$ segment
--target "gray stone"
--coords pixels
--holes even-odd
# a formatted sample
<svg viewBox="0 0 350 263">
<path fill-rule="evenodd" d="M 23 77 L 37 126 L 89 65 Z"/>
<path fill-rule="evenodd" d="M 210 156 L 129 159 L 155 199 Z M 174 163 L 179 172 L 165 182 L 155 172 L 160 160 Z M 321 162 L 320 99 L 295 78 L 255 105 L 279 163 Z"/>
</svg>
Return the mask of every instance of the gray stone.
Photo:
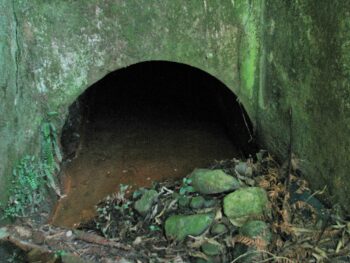
<svg viewBox="0 0 350 263">
<path fill-rule="evenodd" d="M 189 205 L 191 198 L 186 196 L 180 196 L 178 199 L 178 203 L 180 207 L 187 207 Z"/>
<path fill-rule="evenodd" d="M 192 198 L 190 203 L 190 207 L 194 209 L 199 209 L 204 207 L 205 201 L 204 197 L 200 196 L 197 196 Z"/>
<path fill-rule="evenodd" d="M 207 229 L 209 228 L 213 221 L 215 216 L 214 213 L 205 213 L 207 214 L 183 215 L 174 215 L 169 217 L 165 222 L 165 233 L 168 239 L 179 241 L 183 240 L 189 235 L 197 236 L 203 233 Z"/>
<path fill-rule="evenodd" d="M 239 181 L 235 178 L 227 174 L 223 171 L 218 169 L 217 170 L 203 169 L 195 169 L 190 176 L 190 178 L 192 181 L 192 186 L 194 187 L 195 191 L 204 194 L 214 194 L 221 193 L 238 189 L 240 185 Z"/>
<path fill-rule="evenodd" d="M 251 238 L 259 238 L 263 240 L 268 244 L 271 242 L 272 234 L 269 226 L 263 221 L 256 220 L 252 220 L 244 224 L 240 229 L 240 234 Z"/>
<path fill-rule="evenodd" d="M 158 195 L 157 191 L 156 191 L 152 189 L 145 192 L 140 199 L 136 201 L 134 207 L 136 211 L 142 215 L 146 215 L 148 213 L 152 206 Z"/>
<path fill-rule="evenodd" d="M 272 235 L 269 226 L 265 222 L 257 220 L 253 220 L 246 223 L 241 227 L 239 233 L 244 236 L 254 239 L 261 239 L 266 242 L 267 246 L 271 241 Z M 245 256 L 241 258 L 240 262 L 244 263 L 257 262 L 262 260 L 263 253 L 259 253 L 255 246 L 247 246 L 242 244 L 235 245 L 233 253 L 235 258 L 236 258 L 245 254 Z"/>
<path fill-rule="evenodd" d="M 205 200 L 204 205 L 205 209 L 206 208 L 214 207 L 217 203 L 218 202 L 214 199 L 208 199 L 210 200 Z"/>
<path fill-rule="evenodd" d="M 219 255 L 221 252 L 221 245 L 218 243 L 204 242 L 206 243 L 202 244 L 201 249 L 206 255 L 211 256 Z"/>
<path fill-rule="evenodd" d="M 216 223 L 218 224 L 214 224 L 211 229 L 211 234 L 216 235 L 222 234 L 227 232 L 228 230 L 227 226 L 226 225 L 221 223 Z"/>
<path fill-rule="evenodd" d="M 223 206 L 225 215 L 227 216 L 232 224 L 236 226 L 242 226 L 246 222 L 252 219 L 261 217 L 264 213 L 268 211 L 268 198 L 265 190 L 261 188 L 257 187 L 245 187 L 247 188 L 242 188 L 232 193 L 225 196 Z"/>
</svg>

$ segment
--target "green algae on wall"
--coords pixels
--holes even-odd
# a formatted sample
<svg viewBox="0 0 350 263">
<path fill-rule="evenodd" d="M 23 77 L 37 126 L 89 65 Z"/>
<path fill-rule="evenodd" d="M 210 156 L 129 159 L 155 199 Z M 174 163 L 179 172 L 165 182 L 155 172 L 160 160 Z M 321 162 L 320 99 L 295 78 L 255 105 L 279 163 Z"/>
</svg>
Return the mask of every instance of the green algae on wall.
<svg viewBox="0 0 350 263">
<path fill-rule="evenodd" d="M 58 127 L 63 124 L 67 108 L 84 90 L 110 72 L 129 65 L 148 60 L 162 60 L 183 63 L 199 68 L 218 78 L 237 94 L 255 125 L 260 141 L 274 153 L 282 158 L 286 157 L 290 139 L 289 131 L 291 126 L 293 141 L 292 149 L 302 160 L 302 168 L 314 189 L 322 189 L 326 184 L 332 201 L 340 202 L 350 210 L 348 198 L 350 161 L 350 80 L 350 43 L 350 3 L 341 0 L 329 1 L 261 1 L 257 0 L 243 1 L 158 1 L 154 0 L 106 1 L 87 0 L 73 1 L 54 0 L 50 1 L 29 0 L 14 1 L 0 0 L 1 13 L 0 20 L 0 56 L 5 59 L 0 60 L 0 159 L 0 199 L 4 197 L 8 177 L 15 162 L 25 153 L 38 153 L 39 124 L 48 111 L 59 111 Z M 292 109 L 292 120 L 289 113 Z"/>
<path fill-rule="evenodd" d="M 238 55 L 237 60 L 238 71 L 237 69 L 239 87 L 235 91 L 241 101 L 245 107 L 253 123 L 255 124 L 256 116 L 256 110 L 258 102 L 259 92 L 262 80 L 264 80 L 264 76 L 258 73 L 263 70 L 263 64 L 261 64 L 261 59 L 263 56 L 263 47 L 262 43 L 263 39 L 263 25 L 265 0 L 254 0 L 252 1 L 232 1 L 234 8 L 233 10 L 239 26 L 240 24 L 238 38 Z"/>
<path fill-rule="evenodd" d="M 35 142 L 32 141 L 37 131 L 36 123 L 32 120 L 36 118 L 36 104 L 29 100 L 31 91 L 23 89 L 21 70 L 21 40 L 18 31 L 18 26 L 17 15 L 14 9 L 14 2 L 10 1 L 0 0 L 0 84 L 0 200 L 6 199 L 7 195 L 6 187 L 10 182 L 10 176 L 12 172 L 12 168 L 23 152 L 28 151 L 33 151 Z"/>
<path fill-rule="evenodd" d="M 314 189 L 323 189 L 326 185 L 330 199 L 334 203 L 338 202 L 349 210 L 349 192 L 350 149 L 349 124 L 350 108 L 348 107 L 350 99 L 350 80 L 348 76 L 348 59 L 350 55 L 348 45 L 350 37 L 350 32 L 348 27 L 350 4 L 346 1 L 267 1 L 266 10 L 266 33 L 267 67 L 265 97 L 265 109 L 259 116 L 259 133 L 262 140 L 275 152 L 281 156 L 286 156 L 290 134 L 288 127 L 292 124 L 292 131 L 293 151 L 302 159 L 301 166 Z M 289 109 L 292 109 L 292 120 L 290 120 Z"/>
<path fill-rule="evenodd" d="M 110 72 L 142 61 L 157 60 L 171 61 L 187 64 L 203 70 L 216 77 L 237 93 L 242 92 L 241 98 L 245 97 L 244 87 L 240 88 L 240 78 L 244 77 L 244 85 L 250 88 L 256 84 L 255 67 L 259 47 L 256 36 L 259 30 L 257 26 L 260 5 L 257 0 L 253 1 L 251 6 L 238 4 L 231 0 L 219 1 L 158 1 L 154 0 L 106 1 L 87 0 L 73 1 L 54 0 L 50 1 L 28 0 L 14 1 L 0 0 L 1 9 L 4 15 L 0 16 L 0 34 L 5 37 L 0 39 L 0 53 L 5 59 L 0 62 L 1 79 L 0 108 L 2 106 L 0 128 L 0 159 L 3 160 L 0 170 L 0 199 L 4 198 L 12 168 L 24 155 L 34 155 L 40 152 L 39 145 L 40 123 L 47 112 L 56 111 L 60 115 L 55 124 L 59 127 L 63 125 L 68 106 L 87 88 Z M 249 18 L 246 26 L 242 24 L 244 18 Z M 246 100 L 250 100 L 251 89 Z M 240 53 L 240 48 L 245 48 L 244 52 Z M 248 39 L 254 39 L 254 43 Z"/>
<path fill-rule="evenodd" d="M 240 24 L 236 22 L 231 1 L 223 1 L 219 3 L 212 1 L 191 1 L 185 4 L 175 1 L 160 2 L 156 1 L 112 1 L 98 2 L 90 0 L 83 3 L 79 1 L 72 2 L 58 1 L 52 1 L 48 3 L 40 1 L 24 1 L 20 6 L 23 28 L 28 36 L 25 40 L 30 48 L 31 66 L 36 68 L 34 75 L 37 90 L 43 94 L 48 94 L 49 104 L 59 107 L 72 103 L 85 89 L 108 73 L 122 67 L 148 60 L 163 60 L 184 63 L 202 69 L 215 76 L 230 86 L 233 90 L 238 89 L 237 61 L 238 31 Z M 61 30 L 65 28 L 70 30 Z"/>
</svg>

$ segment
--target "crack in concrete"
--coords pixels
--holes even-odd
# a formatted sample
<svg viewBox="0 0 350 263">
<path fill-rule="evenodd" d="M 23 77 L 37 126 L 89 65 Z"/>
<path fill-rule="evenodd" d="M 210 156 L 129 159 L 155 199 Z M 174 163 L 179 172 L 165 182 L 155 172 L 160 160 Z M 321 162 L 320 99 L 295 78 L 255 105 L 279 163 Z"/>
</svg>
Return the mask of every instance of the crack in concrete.
<svg viewBox="0 0 350 263">
<path fill-rule="evenodd" d="M 266 24 L 265 17 L 265 0 L 262 0 L 261 3 L 260 25 L 261 29 L 260 28 L 261 40 L 260 49 L 261 55 L 260 53 L 259 72 L 259 88 L 257 96 L 257 101 L 258 107 L 259 105 L 261 109 L 265 109 L 265 96 L 264 91 L 265 93 L 266 79 L 266 56 L 267 50 L 266 52 L 265 33 L 265 22 Z"/>
<path fill-rule="evenodd" d="M 238 29 L 239 32 L 237 37 L 238 41 L 237 40 L 238 45 L 237 54 L 237 66 L 238 82 L 240 87 L 238 93 L 239 91 L 238 98 L 241 94 L 241 86 L 242 82 L 241 71 L 241 62 L 242 64 L 241 55 L 241 51 L 243 43 L 242 42 L 244 38 L 243 36 L 245 32 L 245 29 L 251 16 L 252 12 L 252 5 L 253 5 L 251 0 L 249 0 L 248 4 L 249 4 L 248 16 L 247 17 L 246 21 L 241 20 L 243 21 L 242 22 Z M 233 1 L 233 5 L 234 7 L 234 3 Z"/>
<path fill-rule="evenodd" d="M 16 46 L 15 53 L 15 57 L 14 55 L 15 61 L 15 67 L 16 67 L 15 71 L 15 76 L 16 94 L 20 93 L 19 92 L 19 57 L 20 53 L 19 51 L 20 49 L 18 37 L 18 20 L 15 7 L 15 1 L 17 0 L 12 0 L 12 9 L 15 25 L 15 30 L 14 34 Z"/>
</svg>

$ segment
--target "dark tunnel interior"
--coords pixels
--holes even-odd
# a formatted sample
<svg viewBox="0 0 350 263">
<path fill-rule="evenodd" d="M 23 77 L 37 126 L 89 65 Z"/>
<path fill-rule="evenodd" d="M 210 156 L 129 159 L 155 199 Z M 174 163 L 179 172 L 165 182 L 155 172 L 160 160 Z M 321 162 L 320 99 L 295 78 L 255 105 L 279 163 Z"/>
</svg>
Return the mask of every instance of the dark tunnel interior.
<svg viewBox="0 0 350 263">
<path fill-rule="evenodd" d="M 255 146 L 251 139 L 251 124 L 247 115 L 234 94 L 221 82 L 207 73 L 193 67 L 182 64 L 162 61 L 152 61 L 137 64 L 112 72 L 86 90 L 70 108 L 70 112 L 62 132 L 61 141 L 66 161 L 65 169 L 63 169 L 67 200 L 60 204 L 65 213 L 60 213 L 60 208 L 54 220 L 55 224 L 70 226 L 75 220 L 69 220 L 69 209 L 76 200 L 84 195 L 86 213 L 80 213 L 83 218 L 76 218 L 77 223 L 91 216 L 89 208 L 105 195 L 116 190 L 120 183 L 138 186 L 147 186 L 153 181 L 184 177 L 196 167 L 206 167 L 216 160 L 246 157 L 255 151 Z M 79 209 L 85 209 L 80 202 Z M 75 214 L 76 207 L 71 211 Z"/>
</svg>

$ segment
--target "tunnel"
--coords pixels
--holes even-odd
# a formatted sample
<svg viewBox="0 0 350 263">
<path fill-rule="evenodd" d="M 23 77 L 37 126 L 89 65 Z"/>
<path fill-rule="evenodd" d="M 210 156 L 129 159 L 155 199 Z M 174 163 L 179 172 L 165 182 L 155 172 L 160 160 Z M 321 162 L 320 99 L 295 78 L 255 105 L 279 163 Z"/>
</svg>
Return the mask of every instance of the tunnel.
<svg viewBox="0 0 350 263">
<path fill-rule="evenodd" d="M 117 191 L 121 183 L 132 187 L 149 186 L 154 182 L 182 178 L 196 167 L 207 167 L 217 160 L 247 157 L 255 150 L 252 126 L 248 116 L 234 93 L 220 81 L 202 70 L 180 63 L 161 61 L 150 61 L 137 64 L 112 72 L 90 87 L 70 106 L 68 116 L 62 131 L 61 143 L 65 159 L 61 175 L 67 197 L 61 199 L 54 211 L 52 222 L 57 225 L 70 226 L 90 218 L 94 215 L 94 205 L 107 195 Z"/>
<path fill-rule="evenodd" d="M 80 223 L 95 221 L 95 205 L 111 193 L 118 197 L 119 185 L 129 185 L 128 192 L 155 190 L 163 195 L 159 186 L 164 185 L 179 195 L 183 187 L 194 187 L 188 180 L 194 168 L 229 169 L 227 164 L 241 162 L 252 165 L 268 159 L 259 173 L 251 173 L 255 181 L 246 180 L 245 186 L 265 188 L 272 208 L 272 219 L 259 217 L 249 218 L 266 221 L 274 241 L 261 251 L 272 260 L 320 261 L 324 260 L 349 262 L 350 166 L 350 1 L 258 1 L 161 1 L 151 0 L 129 1 L 1 1 L 0 30 L 0 125 L 0 241 L 24 241 L 15 243 L 22 250 L 24 245 L 35 245 L 29 252 L 36 252 L 40 247 L 48 249 L 57 255 L 69 251 L 89 260 L 97 250 L 93 246 L 74 239 Z M 167 238 L 165 224 L 174 215 L 189 216 L 204 212 L 200 209 L 180 210 L 175 208 L 162 216 L 162 224 L 155 222 L 161 230 L 145 225 L 146 235 Z M 230 221 L 228 235 L 220 236 L 221 248 L 240 249 L 235 241 L 252 242 L 237 235 L 246 232 Z M 0 247 L 0 262 L 13 261 L 14 252 L 4 248 Z M 134 206 L 141 196 L 128 196 L 134 201 L 129 207 L 138 225 L 141 213 Z M 224 202 L 225 196 L 213 195 L 224 218 L 234 218 L 225 212 Z M 27 229 L 36 222 L 40 225 L 29 235 L 23 232 L 7 235 L 7 230 Z M 317 199 L 326 205 L 327 211 L 316 212 L 315 202 L 310 207 L 309 201 Z M 162 206 L 174 200 L 154 203 L 151 213 L 163 212 Z M 70 239 L 64 251 L 60 238 L 55 248 L 51 242 L 56 237 Z M 212 240 L 211 226 L 207 235 L 195 237 L 194 241 Z M 223 180 L 215 179 L 213 185 L 229 185 Z M 41 239 L 36 230 L 42 231 L 50 239 Z M 180 249 L 187 250 L 191 234 Z M 200 200 L 197 192 L 189 195 L 192 200 Z M 156 248 L 177 248 L 167 243 Z M 295 189 L 294 181 L 297 177 L 301 189 Z M 114 222 L 128 221 L 116 215 Z M 243 207 L 233 200 L 227 204 Z M 246 203 L 249 209 L 259 202 Z M 108 255 L 115 250 L 105 246 Z M 231 173 L 240 180 L 235 168 Z M 95 228 L 86 228 L 88 235 Z M 21 233 L 27 237 L 17 239 Z M 69 230 L 60 226 L 77 228 Z M 194 252 L 204 252 L 201 247 Z M 295 203 L 288 205 L 288 199 Z"/>
</svg>

